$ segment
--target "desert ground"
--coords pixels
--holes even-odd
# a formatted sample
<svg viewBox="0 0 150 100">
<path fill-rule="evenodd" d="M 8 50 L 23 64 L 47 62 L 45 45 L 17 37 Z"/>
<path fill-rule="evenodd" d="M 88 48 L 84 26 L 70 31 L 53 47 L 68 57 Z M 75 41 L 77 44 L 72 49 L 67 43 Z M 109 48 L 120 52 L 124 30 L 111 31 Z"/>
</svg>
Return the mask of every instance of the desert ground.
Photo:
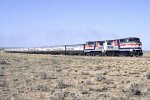
<svg viewBox="0 0 150 100">
<path fill-rule="evenodd" d="M 33 54 L 9 53 L 0 52 L 0 100 L 150 100 L 150 57 L 149 53 L 145 53 L 143 57 L 109 57 L 77 56 L 55 55 Z"/>
</svg>

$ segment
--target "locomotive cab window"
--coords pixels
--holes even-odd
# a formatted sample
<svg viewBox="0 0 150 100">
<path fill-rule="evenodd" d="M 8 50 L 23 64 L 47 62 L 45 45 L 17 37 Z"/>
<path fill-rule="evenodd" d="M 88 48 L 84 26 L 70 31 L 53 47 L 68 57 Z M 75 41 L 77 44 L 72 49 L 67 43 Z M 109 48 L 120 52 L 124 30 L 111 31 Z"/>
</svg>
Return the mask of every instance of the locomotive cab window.
<svg viewBox="0 0 150 100">
<path fill-rule="evenodd" d="M 130 42 L 135 42 L 134 38 L 131 38 L 127 40 Z"/>
<path fill-rule="evenodd" d="M 112 45 L 112 42 L 107 42 L 107 45 Z"/>
<path fill-rule="evenodd" d="M 94 42 L 87 42 L 87 45 L 94 45 Z"/>
<path fill-rule="evenodd" d="M 100 42 L 100 45 L 103 45 L 103 42 Z"/>
<path fill-rule="evenodd" d="M 100 46 L 103 46 L 104 42 L 99 42 Z"/>
<path fill-rule="evenodd" d="M 122 43 L 126 43 L 126 39 L 121 39 L 120 42 Z"/>
<path fill-rule="evenodd" d="M 131 38 L 127 40 L 130 42 L 136 42 L 140 43 L 140 39 L 138 38 Z"/>
</svg>

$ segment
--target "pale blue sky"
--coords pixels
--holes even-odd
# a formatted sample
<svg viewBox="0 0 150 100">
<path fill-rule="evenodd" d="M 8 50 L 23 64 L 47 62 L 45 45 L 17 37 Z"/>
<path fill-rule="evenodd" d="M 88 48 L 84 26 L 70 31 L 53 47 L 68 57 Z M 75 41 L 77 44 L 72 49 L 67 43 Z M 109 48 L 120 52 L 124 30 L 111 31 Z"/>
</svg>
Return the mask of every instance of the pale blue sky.
<svg viewBox="0 0 150 100">
<path fill-rule="evenodd" d="M 90 40 L 100 40 L 120 38 L 129 37 L 139 37 L 143 43 L 143 50 L 150 50 L 150 0 L 0 0 L 0 47 L 30 47 L 47 46 L 54 45 L 73 44 L 84 43 Z"/>
</svg>

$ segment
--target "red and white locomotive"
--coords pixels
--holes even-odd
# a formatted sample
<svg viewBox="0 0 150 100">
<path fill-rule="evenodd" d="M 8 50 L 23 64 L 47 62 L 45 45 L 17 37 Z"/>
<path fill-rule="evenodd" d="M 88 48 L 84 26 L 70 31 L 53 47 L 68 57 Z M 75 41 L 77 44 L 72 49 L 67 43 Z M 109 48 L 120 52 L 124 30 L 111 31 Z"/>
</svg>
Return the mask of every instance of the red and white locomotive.
<svg viewBox="0 0 150 100">
<path fill-rule="evenodd" d="M 57 54 L 74 55 L 89 55 L 95 56 L 95 55 L 116 56 L 141 56 L 143 55 L 142 48 L 142 43 L 141 43 L 139 38 L 133 37 L 128 37 L 130 38 L 117 39 L 113 40 L 97 41 L 90 41 L 85 44 L 68 45 L 54 46 L 45 47 L 31 48 L 9 48 L 5 49 L 6 52 L 23 53 L 38 53 L 53 54 Z"/>
<path fill-rule="evenodd" d="M 142 50 L 142 43 L 141 43 L 139 38 L 133 37 L 128 37 L 130 38 L 117 39 L 113 40 L 97 41 L 90 41 L 85 44 L 84 53 L 85 51 L 86 55 L 100 55 L 115 56 L 122 56 L 120 55 L 129 56 L 141 56 L 143 55 Z"/>
</svg>

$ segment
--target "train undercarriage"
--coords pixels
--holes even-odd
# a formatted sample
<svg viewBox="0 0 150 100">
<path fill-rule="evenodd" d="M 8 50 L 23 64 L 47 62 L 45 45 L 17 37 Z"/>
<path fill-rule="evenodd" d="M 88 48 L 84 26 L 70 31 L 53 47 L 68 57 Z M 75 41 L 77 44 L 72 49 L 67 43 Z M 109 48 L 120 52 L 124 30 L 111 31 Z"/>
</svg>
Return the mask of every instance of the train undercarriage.
<svg viewBox="0 0 150 100">
<path fill-rule="evenodd" d="M 119 56 L 117 57 L 122 56 L 131 56 L 129 57 L 138 56 L 142 56 L 143 54 L 142 50 L 138 50 L 128 51 L 119 51 L 115 50 L 117 51 L 102 51 L 104 52 L 100 51 L 92 51 L 88 52 L 80 51 L 74 52 L 76 51 L 54 51 L 56 52 L 52 51 L 54 52 L 46 51 L 35 51 L 27 52 L 23 51 L 25 52 L 21 52 L 13 51 L 9 53 L 21 53 L 36 54 L 45 54 L 58 55 L 62 55 L 60 54 L 65 55 L 73 55 L 88 56 Z"/>
<path fill-rule="evenodd" d="M 143 56 L 143 54 L 142 50 L 135 50 L 131 51 L 106 51 L 104 52 L 100 51 L 95 51 L 87 52 L 83 55 L 90 56 L 131 56 L 129 57 L 138 56 Z"/>
</svg>

